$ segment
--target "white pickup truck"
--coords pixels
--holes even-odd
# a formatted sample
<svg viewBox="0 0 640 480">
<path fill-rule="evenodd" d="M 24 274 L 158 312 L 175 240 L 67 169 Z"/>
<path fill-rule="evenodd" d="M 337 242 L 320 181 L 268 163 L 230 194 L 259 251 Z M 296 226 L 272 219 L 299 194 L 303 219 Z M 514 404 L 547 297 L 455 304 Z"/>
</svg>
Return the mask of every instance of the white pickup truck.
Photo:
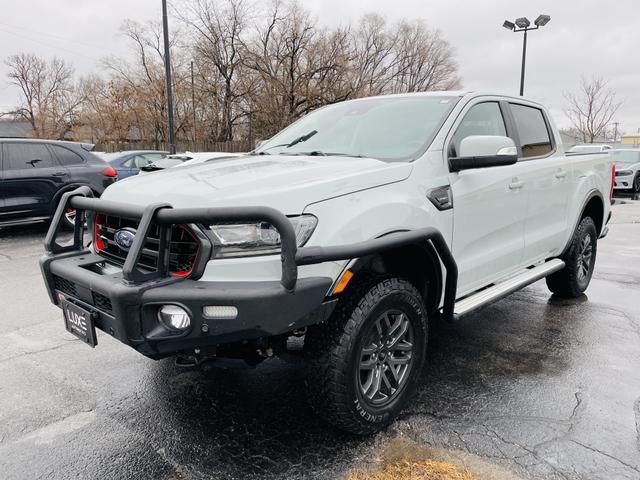
<svg viewBox="0 0 640 480">
<path fill-rule="evenodd" d="M 553 294 L 575 298 L 587 288 L 593 272 L 598 238 L 606 235 L 614 171 L 608 153 L 565 155 L 560 137 L 543 106 L 526 99 L 479 93 L 435 92 L 365 98 L 326 106 L 302 118 L 247 155 L 128 179 L 110 186 L 98 200 L 85 188 L 66 194 L 48 234 L 41 268 L 52 301 L 63 309 L 66 328 L 91 346 L 96 346 L 96 327 L 152 359 L 175 356 L 184 366 L 210 362 L 226 365 L 253 364 L 287 351 L 291 336 L 304 337 L 304 354 L 309 371 L 306 382 L 311 406 L 335 426 L 359 434 L 372 433 L 390 422 L 410 398 L 424 365 L 429 321 L 439 316 L 450 321 L 544 277 Z M 78 209 L 73 245 L 58 242 L 60 220 L 67 207 Z M 82 242 L 85 227 L 93 238 L 90 248 Z"/>
</svg>

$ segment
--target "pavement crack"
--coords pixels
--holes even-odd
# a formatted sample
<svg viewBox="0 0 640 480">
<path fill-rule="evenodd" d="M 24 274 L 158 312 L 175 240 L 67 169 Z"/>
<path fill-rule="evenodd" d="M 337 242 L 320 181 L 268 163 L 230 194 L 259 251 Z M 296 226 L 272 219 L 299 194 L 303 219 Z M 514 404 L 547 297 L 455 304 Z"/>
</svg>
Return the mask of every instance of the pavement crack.
<svg viewBox="0 0 640 480">
<path fill-rule="evenodd" d="M 586 449 L 599 454 L 613 460 L 618 463 L 628 468 L 633 470 L 638 473 L 640 473 L 640 469 L 637 467 L 625 462 L 614 456 L 610 454 L 596 448 L 582 443 L 572 438 L 570 441 Z"/>
<path fill-rule="evenodd" d="M 25 356 L 34 355 L 47 352 L 53 351 L 68 346 L 73 342 L 67 342 L 69 343 L 64 343 L 56 346 L 44 349 L 31 351 L 22 352 L 22 353 L 0 360 L 0 364 L 6 363 L 12 360 Z"/>
<path fill-rule="evenodd" d="M 640 397 L 634 404 L 635 423 L 636 429 L 636 446 L 639 452 L 640 450 Z"/>
</svg>

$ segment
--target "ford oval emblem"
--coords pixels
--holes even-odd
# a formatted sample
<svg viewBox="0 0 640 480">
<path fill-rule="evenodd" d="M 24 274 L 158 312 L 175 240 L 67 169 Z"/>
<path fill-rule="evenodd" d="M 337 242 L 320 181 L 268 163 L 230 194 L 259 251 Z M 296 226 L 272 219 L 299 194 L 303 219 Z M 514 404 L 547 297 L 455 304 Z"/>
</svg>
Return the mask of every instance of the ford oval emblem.
<svg viewBox="0 0 640 480">
<path fill-rule="evenodd" d="M 115 232 L 114 237 L 115 242 L 119 248 L 125 251 L 129 251 L 133 243 L 135 236 L 135 230 L 130 228 L 124 228 Z"/>
</svg>

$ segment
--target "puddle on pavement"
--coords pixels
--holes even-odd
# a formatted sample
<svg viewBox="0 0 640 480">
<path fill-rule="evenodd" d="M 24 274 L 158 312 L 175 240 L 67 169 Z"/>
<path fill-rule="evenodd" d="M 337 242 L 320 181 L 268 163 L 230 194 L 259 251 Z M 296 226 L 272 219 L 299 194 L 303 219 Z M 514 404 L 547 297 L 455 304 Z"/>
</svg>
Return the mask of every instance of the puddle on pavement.
<svg viewBox="0 0 640 480">
<path fill-rule="evenodd" d="M 370 459 L 368 463 L 359 467 L 345 476 L 344 480 L 372 478 L 389 479 L 393 478 L 399 480 L 413 478 L 422 478 L 413 476 L 384 476 L 388 472 L 394 472 L 394 466 L 423 465 L 427 468 L 432 468 L 444 472 L 449 472 L 449 476 L 433 476 L 433 478 L 452 479 L 519 480 L 516 475 L 502 467 L 492 464 L 481 457 L 468 452 L 427 447 L 419 444 L 403 435 L 399 435 L 387 441 L 382 447 L 381 453 Z M 429 475 L 423 478 L 431 478 Z"/>
<path fill-rule="evenodd" d="M 584 303 L 588 302 L 588 298 L 586 294 L 582 294 L 575 298 L 563 298 L 554 294 L 548 299 L 548 304 L 552 305 L 565 306 L 575 305 Z"/>
</svg>

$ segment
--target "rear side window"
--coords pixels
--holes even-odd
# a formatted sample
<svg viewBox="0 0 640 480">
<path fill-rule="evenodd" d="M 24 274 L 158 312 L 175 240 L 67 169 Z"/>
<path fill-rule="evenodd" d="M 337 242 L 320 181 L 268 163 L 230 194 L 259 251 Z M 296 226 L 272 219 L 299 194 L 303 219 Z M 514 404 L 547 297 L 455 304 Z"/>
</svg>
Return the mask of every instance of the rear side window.
<svg viewBox="0 0 640 480">
<path fill-rule="evenodd" d="M 78 154 L 67 148 L 61 146 L 55 145 L 49 145 L 49 148 L 52 148 L 60 163 L 65 166 L 82 164 L 84 161 L 82 157 Z"/>
<path fill-rule="evenodd" d="M 466 114 L 454 133 L 450 150 L 450 156 L 455 157 L 459 151 L 461 141 L 468 136 L 479 135 L 507 136 L 505 124 L 498 102 L 484 102 L 473 106 Z"/>
<path fill-rule="evenodd" d="M 13 170 L 32 169 L 56 167 L 57 164 L 50 153 L 45 144 L 31 143 L 5 143 L 3 146 L 3 164 L 5 170 Z"/>
<path fill-rule="evenodd" d="M 516 127 L 519 135 L 522 151 L 523 158 L 532 157 L 544 156 L 552 152 L 553 147 L 545 119 L 541 110 L 536 108 L 517 104 L 510 104 Z"/>
</svg>

